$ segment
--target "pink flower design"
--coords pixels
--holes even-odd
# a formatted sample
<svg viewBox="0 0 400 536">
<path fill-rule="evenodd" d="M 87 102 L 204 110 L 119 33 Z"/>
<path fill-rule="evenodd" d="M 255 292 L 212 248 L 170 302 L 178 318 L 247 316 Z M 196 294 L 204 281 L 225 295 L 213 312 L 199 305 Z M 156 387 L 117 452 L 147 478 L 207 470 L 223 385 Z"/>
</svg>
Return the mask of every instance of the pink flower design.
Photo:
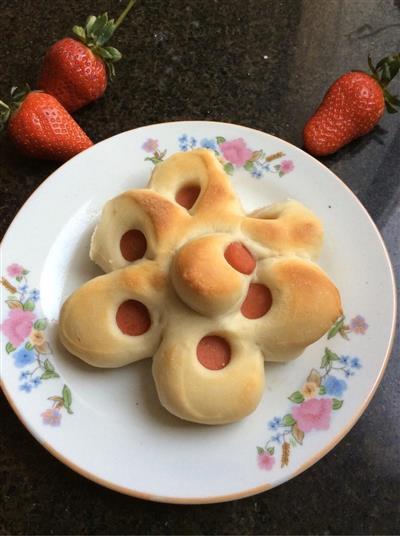
<svg viewBox="0 0 400 536">
<path fill-rule="evenodd" d="M 55 426 L 59 426 L 60 424 L 62 415 L 60 411 L 56 408 L 52 408 L 45 410 L 41 415 L 41 416 L 45 425 Z"/>
<path fill-rule="evenodd" d="M 289 160 L 283 160 L 280 164 L 280 173 L 285 174 L 286 174 L 294 170 L 294 165 L 293 161 Z"/>
<path fill-rule="evenodd" d="M 149 153 L 152 153 L 158 149 L 159 142 L 157 141 L 159 140 L 149 138 L 142 146 L 143 150 Z"/>
<path fill-rule="evenodd" d="M 10 277 L 17 277 L 21 275 L 24 269 L 22 266 L 16 263 L 14 263 L 7 267 L 7 272 Z"/>
<path fill-rule="evenodd" d="M 365 334 L 369 326 L 368 325 L 365 320 L 361 315 L 358 315 L 350 321 L 350 328 L 352 332 L 359 334 Z"/>
<path fill-rule="evenodd" d="M 260 454 L 259 453 L 257 461 L 258 465 L 261 469 L 267 470 L 271 470 L 275 463 L 275 457 L 271 455 L 267 452 L 264 452 Z"/>
<path fill-rule="evenodd" d="M 245 141 L 241 138 L 237 139 L 223 142 L 219 146 L 225 159 L 235 165 L 239 167 L 244 165 L 251 157 L 253 153 L 246 145 Z"/>
<path fill-rule="evenodd" d="M 7 319 L 1 324 L 0 328 L 14 347 L 17 347 L 27 338 L 31 331 L 36 315 L 32 312 L 17 308 L 11 310 Z"/>
<path fill-rule="evenodd" d="M 304 432 L 308 432 L 313 429 L 320 430 L 328 430 L 330 423 L 330 417 L 332 409 L 332 399 L 329 398 L 321 399 L 312 398 L 292 408 L 292 414 L 297 423 L 299 429 Z"/>
</svg>

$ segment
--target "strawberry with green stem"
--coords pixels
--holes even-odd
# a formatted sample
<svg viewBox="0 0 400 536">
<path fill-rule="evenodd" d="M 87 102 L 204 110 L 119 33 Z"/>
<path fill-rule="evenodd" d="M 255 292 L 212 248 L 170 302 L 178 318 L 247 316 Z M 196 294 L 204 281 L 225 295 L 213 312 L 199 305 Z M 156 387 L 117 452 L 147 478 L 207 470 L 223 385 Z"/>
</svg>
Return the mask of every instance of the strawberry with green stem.
<svg viewBox="0 0 400 536">
<path fill-rule="evenodd" d="M 74 26 L 73 31 L 78 39 L 66 37 L 56 42 L 47 52 L 44 59 L 38 82 L 38 87 L 58 99 L 70 113 L 103 96 L 107 86 L 107 70 L 111 81 L 116 73 L 114 63 L 121 59 L 121 53 L 113 47 L 106 45 L 135 3 L 135 0 L 130 0 L 126 7 L 117 20 L 109 19 L 107 12 L 97 17 L 92 15 L 88 17 L 85 27 Z"/>
<path fill-rule="evenodd" d="M 65 161 L 89 147 L 93 145 L 93 143 L 68 112 L 53 96 L 41 91 L 31 91 L 28 85 L 21 88 L 13 87 L 11 91 L 11 101 L 9 105 L 0 100 L 0 127 L 3 128 L 8 123 L 7 128 L 10 139 L 22 153 L 29 157 L 60 161 Z"/>
<path fill-rule="evenodd" d="M 389 92 L 387 87 L 400 70 L 400 54 L 383 58 L 374 66 L 369 56 L 368 61 L 371 73 L 360 71 L 348 72 L 335 81 L 329 89 L 318 109 L 305 125 L 303 135 L 305 149 L 312 154 L 318 156 L 332 154 L 353 140 L 368 133 L 378 124 L 384 113 L 385 105 L 389 113 L 397 112 L 400 105 L 400 99 Z"/>
</svg>

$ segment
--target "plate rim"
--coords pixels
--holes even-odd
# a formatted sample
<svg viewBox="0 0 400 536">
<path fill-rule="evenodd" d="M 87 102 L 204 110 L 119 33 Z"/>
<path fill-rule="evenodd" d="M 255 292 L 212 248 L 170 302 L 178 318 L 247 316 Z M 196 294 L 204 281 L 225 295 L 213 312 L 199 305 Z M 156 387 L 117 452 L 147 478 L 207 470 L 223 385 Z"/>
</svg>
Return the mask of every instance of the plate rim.
<svg viewBox="0 0 400 536">
<path fill-rule="evenodd" d="M 358 421 L 365 411 L 374 396 L 386 370 L 393 348 L 395 336 L 397 316 L 397 305 L 396 282 L 392 262 L 384 240 L 376 224 L 367 210 L 355 194 L 343 180 L 316 158 L 295 145 L 272 134 L 240 124 L 217 121 L 201 120 L 180 120 L 144 125 L 115 134 L 99 142 L 61 165 L 40 183 L 29 196 L 17 212 L 8 227 L 0 243 L 0 251 L 3 247 L 3 244 L 15 221 L 34 195 L 61 169 L 75 159 L 80 158 L 82 154 L 115 137 L 142 129 L 181 124 L 184 125 L 195 124 L 207 126 L 216 125 L 231 127 L 238 127 L 254 133 L 266 135 L 271 137 L 295 151 L 301 153 L 312 160 L 326 171 L 344 187 L 353 199 L 360 207 L 369 221 L 381 245 L 389 269 L 392 291 L 393 315 L 388 346 L 378 374 L 370 391 L 353 418 L 327 445 L 311 457 L 291 474 L 283 477 L 274 484 L 267 483 L 251 488 L 230 494 L 204 497 L 173 497 L 153 494 L 139 491 L 132 488 L 116 484 L 97 475 L 74 463 L 58 451 L 47 441 L 43 441 L 18 409 L 14 402 L 11 394 L 7 389 L 3 380 L 0 375 L 0 386 L 8 403 L 22 424 L 40 445 L 63 464 L 82 476 L 95 483 L 117 492 L 130 496 L 151 501 L 170 504 L 206 504 L 227 502 L 255 495 L 276 487 L 296 477 L 323 458 L 330 451 L 345 437 Z"/>
</svg>

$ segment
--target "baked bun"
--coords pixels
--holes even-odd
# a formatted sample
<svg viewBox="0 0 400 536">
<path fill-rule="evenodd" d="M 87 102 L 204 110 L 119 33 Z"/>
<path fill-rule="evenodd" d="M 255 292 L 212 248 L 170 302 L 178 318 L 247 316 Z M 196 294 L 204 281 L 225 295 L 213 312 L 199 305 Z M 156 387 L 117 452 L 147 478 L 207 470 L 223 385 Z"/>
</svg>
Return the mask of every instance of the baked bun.
<svg viewBox="0 0 400 536">
<path fill-rule="evenodd" d="M 257 407 L 264 389 L 264 361 L 287 361 L 299 355 L 309 345 L 321 337 L 342 313 L 339 291 L 325 273 L 314 262 L 322 247 L 323 233 L 321 223 L 310 210 L 293 200 L 263 208 L 246 215 L 221 164 L 210 150 L 201 149 L 175 154 L 155 167 L 147 188 L 128 191 L 109 201 L 105 206 L 91 242 L 90 257 L 108 274 L 93 279 L 74 292 L 64 303 L 60 318 L 60 339 L 67 349 L 91 365 L 101 367 L 118 367 L 153 355 L 153 374 L 161 403 L 174 415 L 190 421 L 206 424 L 224 424 L 242 419 Z"/>
</svg>

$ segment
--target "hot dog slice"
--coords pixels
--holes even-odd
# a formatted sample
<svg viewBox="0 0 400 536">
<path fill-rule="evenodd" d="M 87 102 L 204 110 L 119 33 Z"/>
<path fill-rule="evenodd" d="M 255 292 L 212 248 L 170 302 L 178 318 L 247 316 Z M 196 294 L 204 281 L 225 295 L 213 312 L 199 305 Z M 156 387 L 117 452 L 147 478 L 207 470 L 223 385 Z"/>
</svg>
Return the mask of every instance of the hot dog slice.
<svg viewBox="0 0 400 536">
<path fill-rule="evenodd" d="M 231 350 L 227 341 L 221 337 L 213 335 L 202 337 L 198 344 L 197 349 L 197 357 L 200 363 L 206 368 L 212 370 L 219 370 L 225 367 L 229 363 L 231 355 Z"/>
<path fill-rule="evenodd" d="M 247 248 L 240 242 L 232 242 L 226 249 L 224 254 L 225 258 L 230 265 L 235 269 L 241 273 L 248 275 L 254 271 L 256 264 L 256 262 L 254 258 Z"/>
<path fill-rule="evenodd" d="M 147 241 L 145 235 L 141 231 L 136 229 L 133 229 L 126 232 L 122 237 L 120 241 L 120 248 L 122 256 L 128 261 L 132 262 L 139 259 L 143 257 L 146 251 L 147 247 Z"/>
<path fill-rule="evenodd" d="M 249 287 L 248 293 L 241 307 L 241 312 L 246 318 L 255 319 L 262 317 L 268 312 L 272 304 L 272 296 L 270 290 L 264 285 L 257 283 L 251 283 Z"/>
<path fill-rule="evenodd" d="M 151 322 L 149 311 L 144 304 L 136 300 L 129 300 L 122 303 L 117 310 L 116 321 L 119 328 L 125 335 L 136 336 L 141 335 L 149 329 Z"/>
<path fill-rule="evenodd" d="M 183 186 L 177 193 L 175 198 L 176 202 L 188 210 L 193 206 L 197 199 L 200 193 L 200 186 L 196 185 L 192 185 L 188 184 L 190 185 Z"/>
</svg>

